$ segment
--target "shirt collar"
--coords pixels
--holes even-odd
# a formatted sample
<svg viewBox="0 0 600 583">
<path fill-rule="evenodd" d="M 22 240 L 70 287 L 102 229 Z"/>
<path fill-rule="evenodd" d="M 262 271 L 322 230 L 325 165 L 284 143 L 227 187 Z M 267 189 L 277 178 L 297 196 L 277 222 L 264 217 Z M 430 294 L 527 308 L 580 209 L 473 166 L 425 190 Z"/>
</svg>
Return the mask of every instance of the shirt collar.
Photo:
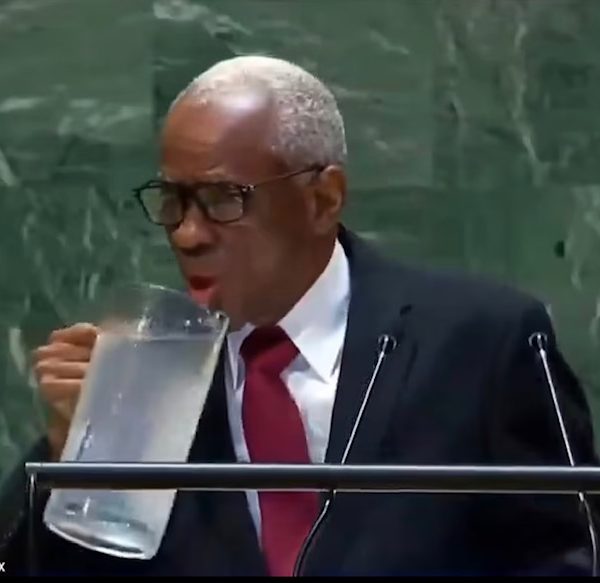
<svg viewBox="0 0 600 583">
<path fill-rule="evenodd" d="M 311 368 L 325 381 L 331 378 L 340 355 L 346 330 L 346 321 L 350 291 L 349 267 L 342 245 L 336 240 L 332 255 L 325 269 L 311 287 L 281 321 L 278 323 L 294 343 Z M 234 386 L 237 386 L 238 366 L 238 357 L 241 344 L 254 328 L 251 324 L 247 324 L 240 329 L 229 333 L 227 339 L 230 369 Z"/>
</svg>

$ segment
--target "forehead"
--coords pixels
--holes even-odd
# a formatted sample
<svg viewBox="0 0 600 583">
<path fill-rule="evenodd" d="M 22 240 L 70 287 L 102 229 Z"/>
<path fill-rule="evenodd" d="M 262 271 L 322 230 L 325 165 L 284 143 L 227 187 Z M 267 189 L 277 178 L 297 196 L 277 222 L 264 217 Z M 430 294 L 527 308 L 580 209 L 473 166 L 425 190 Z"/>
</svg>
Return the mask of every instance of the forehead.
<svg viewBox="0 0 600 583">
<path fill-rule="evenodd" d="M 278 160 L 272 147 L 276 126 L 276 119 L 272 99 L 266 94 L 254 91 L 237 91 L 201 101 L 193 97 L 185 97 L 173 107 L 165 122 L 161 142 L 161 171 L 174 179 L 183 180 L 201 179 L 211 174 L 219 174 L 222 178 L 252 180 L 261 177 L 265 172 L 281 169 L 282 160 Z"/>
</svg>

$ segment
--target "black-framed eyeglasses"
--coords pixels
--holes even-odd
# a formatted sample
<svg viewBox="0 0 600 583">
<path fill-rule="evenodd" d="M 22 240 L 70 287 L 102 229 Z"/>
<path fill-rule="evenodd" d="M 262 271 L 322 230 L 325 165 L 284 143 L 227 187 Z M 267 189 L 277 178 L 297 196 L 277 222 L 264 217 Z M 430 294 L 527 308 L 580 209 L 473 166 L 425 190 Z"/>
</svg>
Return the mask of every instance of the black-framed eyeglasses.
<svg viewBox="0 0 600 583">
<path fill-rule="evenodd" d="M 157 225 L 169 227 L 177 227 L 183 220 L 191 201 L 195 202 L 209 219 L 218 223 L 230 223 L 241 219 L 245 213 L 249 196 L 260 186 L 309 172 L 319 172 L 323 170 L 323 165 L 313 165 L 309 167 L 269 178 L 260 182 L 252 184 L 239 184 L 226 181 L 204 182 L 198 182 L 191 184 L 184 184 L 157 179 L 149 181 L 133 190 L 134 196 L 141 206 L 148 220 Z"/>
</svg>

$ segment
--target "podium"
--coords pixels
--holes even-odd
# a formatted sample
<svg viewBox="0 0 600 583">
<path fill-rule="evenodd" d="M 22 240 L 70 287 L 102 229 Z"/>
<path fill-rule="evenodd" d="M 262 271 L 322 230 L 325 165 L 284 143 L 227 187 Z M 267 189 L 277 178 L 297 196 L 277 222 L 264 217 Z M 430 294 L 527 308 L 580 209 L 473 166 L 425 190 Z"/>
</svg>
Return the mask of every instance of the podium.
<svg viewBox="0 0 600 583">
<path fill-rule="evenodd" d="M 303 553 L 307 551 L 337 492 L 378 493 L 431 493 L 578 495 L 585 510 L 594 562 L 593 573 L 597 574 L 597 540 L 593 517 L 584 494 L 600 494 L 600 467 L 465 465 L 436 465 L 422 466 L 400 465 L 268 464 L 235 463 L 225 464 L 161 463 L 38 462 L 25 463 L 29 505 L 33 509 L 39 491 L 51 488 L 130 490 L 156 489 L 237 491 L 252 490 L 303 490 L 324 491 L 329 493 L 326 504 L 313 530 L 305 542 Z M 29 549 L 34 547 L 33 533 L 35 529 L 30 525 Z"/>
</svg>

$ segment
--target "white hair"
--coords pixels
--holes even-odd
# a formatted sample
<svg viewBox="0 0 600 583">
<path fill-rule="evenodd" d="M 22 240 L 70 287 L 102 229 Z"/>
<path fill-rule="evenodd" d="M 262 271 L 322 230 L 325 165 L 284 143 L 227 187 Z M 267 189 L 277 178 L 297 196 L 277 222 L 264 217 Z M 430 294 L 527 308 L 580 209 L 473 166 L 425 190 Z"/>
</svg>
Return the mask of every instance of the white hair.
<svg viewBox="0 0 600 583">
<path fill-rule="evenodd" d="M 327 165 L 332 164 L 345 165 L 347 153 L 344 124 L 333 93 L 313 75 L 297 65 L 281 59 L 264 56 L 239 56 L 219 62 L 195 78 L 179 95 L 173 103 L 172 107 L 183 97 L 191 96 L 195 99 L 206 100 L 224 91 L 236 90 L 246 87 L 259 87 L 267 89 L 275 102 L 277 122 L 274 151 L 290 164 L 310 165 L 314 164 Z"/>
</svg>

